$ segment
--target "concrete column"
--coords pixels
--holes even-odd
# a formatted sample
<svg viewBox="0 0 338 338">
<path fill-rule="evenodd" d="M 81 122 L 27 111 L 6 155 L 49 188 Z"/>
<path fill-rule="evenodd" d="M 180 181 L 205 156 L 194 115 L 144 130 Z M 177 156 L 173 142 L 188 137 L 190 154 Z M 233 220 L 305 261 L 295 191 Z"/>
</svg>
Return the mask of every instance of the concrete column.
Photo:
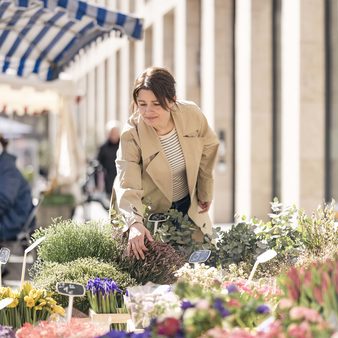
<svg viewBox="0 0 338 338">
<path fill-rule="evenodd" d="M 338 80 L 337 76 L 331 75 L 331 85 L 332 87 L 330 95 L 331 103 L 331 124 L 330 128 L 331 136 L 330 134 L 331 148 L 330 158 L 331 166 L 331 198 L 334 198 L 338 203 L 338 112 Z M 338 42 L 337 38 L 338 28 L 338 2 L 331 2 L 331 42 L 330 40 L 331 48 L 331 58 L 332 74 L 337 74 L 338 70 L 338 61 L 336 56 L 338 55 Z M 327 129 L 326 132 L 330 132 Z"/>
<path fill-rule="evenodd" d="M 252 0 L 252 43 L 251 88 L 251 132 L 252 136 L 251 153 L 251 203 L 252 215 L 261 219 L 267 219 L 267 214 L 271 211 L 270 204 L 272 197 L 272 47 L 272 2 L 269 0 Z"/>
<path fill-rule="evenodd" d="M 103 61 L 96 69 L 96 97 L 95 95 L 96 118 L 95 125 L 96 129 L 95 134 L 96 132 L 96 144 L 97 146 L 104 142 L 105 138 L 105 116 L 106 112 L 105 99 L 105 64 Z"/>
<path fill-rule="evenodd" d="M 236 149 L 235 162 L 236 177 L 235 186 L 235 210 L 237 214 L 251 216 L 251 70 L 251 57 L 252 53 L 251 48 L 251 0 L 236 0 L 236 25 L 235 29 L 236 39 L 236 66 L 235 70 L 236 82 L 236 95 L 235 99 L 236 103 L 235 121 L 236 127 L 235 145 Z"/>
<path fill-rule="evenodd" d="M 172 73 L 175 73 L 174 58 L 174 12 L 173 10 L 169 12 L 164 16 L 163 27 L 164 25 L 163 34 L 163 41 L 165 48 L 164 46 L 165 49 L 163 53 L 163 62 L 164 66 L 168 68 Z"/>
<path fill-rule="evenodd" d="M 152 40 L 153 48 L 152 47 L 153 56 L 152 54 L 153 65 L 159 66 L 163 66 L 163 59 L 164 49 L 163 28 L 163 16 L 158 16 L 155 21 L 153 27 L 153 35 L 152 33 L 153 42 Z"/>
<path fill-rule="evenodd" d="M 215 77 L 215 37 L 214 33 L 215 29 L 215 0 L 202 0 L 201 3 L 201 71 L 201 108 L 209 123 L 212 128 L 215 129 L 215 122 L 214 118 L 215 112 L 215 95 L 214 91 Z M 210 209 L 210 215 L 213 220 L 214 218 L 215 202 Z"/>
<path fill-rule="evenodd" d="M 281 59 L 281 75 L 282 79 L 281 84 L 281 171 L 281 200 L 286 205 L 294 204 L 299 205 L 300 195 L 300 143 L 300 137 L 299 133 L 300 121 L 300 0 L 282 0 L 282 6 L 281 29 L 281 45 L 282 52 Z"/>
<path fill-rule="evenodd" d="M 320 203 L 324 200 L 325 194 L 324 182 L 325 174 L 324 170 L 325 156 L 324 150 L 325 144 L 325 133 L 330 131 L 325 131 L 325 45 L 324 36 L 325 23 L 324 10 L 325 2 L 318 0 L 307 1 L 300 0 L 300 19 L 301 23 L 300 28 L 300 105 L 299 128 L 299 174 L 299 188 L 300 206 L 310 213 L 317 208 Z"/>
<path fill-rule="evenodd" d="M 87 143 L 86 145 L 88 157 L 94 156 L 96 143 L 95 140 L 95 127 L 96 123 L 95 118 L 95 97 L 96 93 L 95 70 L 91 70 L 87 76 L 87 113 L 88 111 L 87 118 Z"/>
<path fill-rule="evenodd" d="M 145 42 L 143 38 L 142 40 L 136 41 L 135 44 L 135 71 L 137 77 L 144 70 L 145 66 Z M 138 0 L 136 3 L 136 10 L 135 15 L 142 17 L 146 16 L 145 15 L 144 10 L 144 0 Z"/>
<path fill-rule="evenodd" d="M 215 130 L 219 137 L 223 136 L 218 154 L 218 161 L 216 165 L 215 172 L 214 205 L 214 219 L 215 223 L 229 223 L 233 221 L 233 151 L 233 127 L 233 70 L 234 61 L 232 57 L 233 45 L 233 10 L 234 2 L 231 0 L 215 0 L 215 8 L 214 12 L 215 20 L 215 32 L 210 31 L 209 34 L 215 34 L 214 77 L 214 122 Z"/>
<path fill-rule="evenodd" d="M 177 94 L 178 98 L 186 98 L 186 52 L 187 54 L 186 47 L 186 2 L 189 0 L 181 0 L 175 8 L 175 53 L 174 57 L 175 61 L 175 73 Z"/>
<path fill-rule="evenodd" d="M 117 118 L 116 105 L 117 98 L 116 91 L 117 82 L 116 79 L 117 78 L 116 71 L 116 54 L 113 54 L 112 56 L 108 58 L 107 63 L 107 70 L 106 74 L 107 78 L 107 118 L 108 120 L 112 120 Z"/>
</svg>

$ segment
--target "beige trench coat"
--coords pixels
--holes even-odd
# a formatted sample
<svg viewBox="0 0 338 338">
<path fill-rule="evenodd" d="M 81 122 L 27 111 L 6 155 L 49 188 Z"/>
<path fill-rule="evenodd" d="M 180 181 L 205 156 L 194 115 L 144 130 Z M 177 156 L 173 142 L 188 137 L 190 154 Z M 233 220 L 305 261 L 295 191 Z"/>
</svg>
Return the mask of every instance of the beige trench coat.
<svg viewBox="0 0 338 338">
<path fill-rule="evenodd" d="M 120 144 L 116 159 L 117 175 L 113 188 L 112 201 L 112 207 L 124 216 L 126 223 L 125 231 L 135 222 L 142 222 L 143 203 L 151 203 L 151 212 L 166 212 L 172 204 L 172 176 L 170 166 L 162 148 L 158 136 L 153 128 L 145 124 L 139 114 L 135 113 L 130 118 L 127 126 L 121 135 Z M 204 234 L 212 234 L 212 226 L 208 213 L 198 213 L 198 200 L 205 201 L 211 201 L 213 196 L 213 171 L 219 142 L 216 135 L 210 128 L 205 117 L 195 103 L 184 101 L 178 101 L 172 115 L 185 160 L 189 192 L 191 199 L 191 205 L 188 211 L 189 216 Z"/>
</svg>

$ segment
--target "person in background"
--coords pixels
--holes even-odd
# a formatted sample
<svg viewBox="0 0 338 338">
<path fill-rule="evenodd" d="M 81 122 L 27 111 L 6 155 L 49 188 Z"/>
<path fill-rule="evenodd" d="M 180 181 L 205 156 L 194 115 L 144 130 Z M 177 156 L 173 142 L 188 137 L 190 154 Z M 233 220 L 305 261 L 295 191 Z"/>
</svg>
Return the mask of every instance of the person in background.
<svg viewBox="0 0 338 338">
<path fill-rule="evenodd" d="M 99 149 L 97 159 L 104 171 L 104 175 L 105 191 L 108 197 L 110 198 L 112 192 L 112 188 L 114 180 L 116 176 L 116 164 L 115 166 L 116 154 L 119 146 L 120 134 L 120 129 L 118 121 L 109 121 L 106 126 L 107 139 L 103 145 Z"/>
<path fill-rule="evenodd" d="M 122 214 L 126 224 L 124 231 L 129 230 L 128 253 L 144 259 L 144 252 L 148 250 L 145 245 L 145 239 L 152 241 L 152 236 L 144 224 L 143 213 L 143 202 L 150 202 L 152 213 L 165 212 L 172 208 L 187 214 L 197 227 L 193 239 L 200 242 L 203 238 L 203 234 L 212 234 L 212 227 L 208 212 L 213 196 L 213 172 L 219 142 L 216 135 L 209 126 L 206 118 L 195 103 L 176 99 L 175 80 L 169 71 L 163 68 L 152 67 L 147 69 L 136 79 L 133 92 L 133 113 L 122 133 L 116 161 L 117 175 L 113 189 L 111 208 Z"/>
<path fill-rule="evenodd" d="M 15 241 L 18 233 L 20 232 L 27 220 L 33 208 L 31 189 L 28 183 L 16 166 L 16 157 L 8 153 L 7 150 L 8 140 L 0 134 L 0 143 L 2 150 L 0 157 L 0 241 Z M 35 226 L 33 221 L 31 227 Z"/>
</svg>

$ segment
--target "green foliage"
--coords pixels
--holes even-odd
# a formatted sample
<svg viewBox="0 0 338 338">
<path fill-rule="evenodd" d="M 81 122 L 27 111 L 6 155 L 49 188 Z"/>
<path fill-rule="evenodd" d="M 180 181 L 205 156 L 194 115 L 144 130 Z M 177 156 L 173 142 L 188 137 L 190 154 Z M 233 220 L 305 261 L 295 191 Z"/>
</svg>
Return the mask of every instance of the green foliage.
<svg viewBox="0 0 338 338">
<path fill-rule="evenodd" d="M 226 266 L 233 263 L 237 264 L 242 261 L 253 263 L 254 257 L 258 249 L 256 235 L 254 231 L 254 227 L 250 224 L 242 222 L 232 226 L 229 231 L 221 231 L 219 241 L 217 242 L 218 252 L 218 263 L 222 266 Z"/>
<path fill-rule="evenodd" d="M 333 201 L 329 204 L 325 204 L 321 205 L 312 213 L 311 217 L 307 216 L 304 211 L 300 211 L 299 216 L 299 221 L 302 231 L 304 244 L 307 251 L 312 254 L 322 257 L 324 252 L 332 252 L 333 255 L 338 252 L 338 228 L 335 224 L 335 202 Z"/>
<path fill-rule="evenodd" d="M 297 223 L 297 208 L 294 206 L 290 206 L 283 208 L 283 206 L 276 197 L 271 204 L 272 213 L 269 214 L 270 222 L 258 224 L 256 231 L 257 239 L 266 244 L 268 248 L 273 249 L 281 256 L 293 254 L 297 256 L 303 247 L 301 230 Z"/>
<path fill-rule="evenodd" d="M 37 260 L 30 271 L 34 284 L 38 287 L 43 288 L 49 291 L 55 291 L 57 281 L 58 282 L 75 282 L 86 286 L 89 279 L 94 279 L 95 277 L 106 278 L 112 278 L 119 286 L 124 291 L 128 286 L 135 285 L 136 281 L 130 277 L 129 273 L 122 272 L 115 266 L 110 263 L 106 263 L 94 258 L 80 258 L 70 262 L 64 263 L 50 262 Z M 89 303 L 86 296 L 84 297 L 75 297 L 73 306 L 86 313 L 89 307 Z M 67 306 L 68 297 L 60 295 L 55 296 L 63 306 Z"/>
<path fill-rule="evenodd" d="M 169 216 L 167 220 L 160 225 L 155 235 L 154 236 L 155 240 L 171 245 L 171 246 L 188 260 L 188 258 L 194 250 L 209 249 L 212 253 L 206 264 L 211 265 L 216 265 L 216 250 L 215 246 L 212 242 L 212 238 L 217 237 L 215 236 L 209 237 L 208 235 L 204 235 L 203 242 L 198 242 L 193 239 L 193 234 L 197 229 L 196 225 L 189 219 L 188 215 L 183 216 L 182 213 L 174 209 L 170 209 L 167 213 L 164 213 L 165 216 Z M 147 221 L 146 225 L 153 235 L 153 223 Z"/>
<path fill-rule="evenodd" d="M 73 261 L 79 258 L 94 257 L 107 261 L 113 261 L 116 256 L 120 254 L 117 250 L 115 237 L 118 236 L 118 232 L 109 224 L 104 224 L 96 222 L 78 223 L 71 220 L 63 220 L 59 221 L 55 221 L 49 228 L 37 229 L 32 236 L 34 240 L 43 236 L 47 237 L 39 246 L 37 250 L 39 258 L 44 261 L 63 263 Z"/>
</svg>

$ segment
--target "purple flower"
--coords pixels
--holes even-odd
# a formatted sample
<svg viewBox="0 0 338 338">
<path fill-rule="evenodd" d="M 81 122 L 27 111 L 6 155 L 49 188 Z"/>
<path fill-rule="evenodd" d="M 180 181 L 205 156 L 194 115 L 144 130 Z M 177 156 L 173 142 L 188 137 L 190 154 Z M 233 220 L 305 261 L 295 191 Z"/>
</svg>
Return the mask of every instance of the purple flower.
<svg viewBox="0 0 338 338">
<path fill-rule="evenodd" d="M 12 329 L 12 328 L 8 326 L 4 326 L 0 325 L 0 337 L 7 338 L 15 338 L 15 333 Z"/>
<path fill-rule="evenodd" d="M 214 302 L 214 307 L 220 314 L 223 318 L 229 316 L 231 312 L 224 307 L 223 300 L 219 298 L 216 298 Z"/>
<path fill-rule="evenodd" d="M 120 331 L 112 330 L 104 335 L 97 338 L 151 338 L 151 332 L 147 330 L 141 333 L 128 333 L 124 331 Z"/>
<path fill-rule="evenodd" d="M 191 308 L 195 306 L 189 301 L 182 301 L 181 305 L 181 309 L 185 311 L 186 310 L 189 308 Z"/>
<path fill-rule="evenodd" d="M 270 309 L 269 306 L 268 306 L 264 304 L 261 304 L 263 305 L 259 305 L 256 309 L 256 312 L 260 314 L 265 314 L 270 313 Z"/>
<path fill-rule="evenodd" d="M 226 288 L 229 294 L 232 293 L 238 292 L 238 289 L 236 285 L 234 284 L 228 284 Z"/>
<path fill-rule="evenodd" d="M 127 338 L 128 336 L 128 334 L 126 332 L 122 331 L 117 331 L 113 330 L 109 332 L 102 336 L 98 337 L 99 338 Z"/>
<path fill-rule="evenodd" d="M 122 294 L 122 291 L 118 286 L 112 279 L 106 278 L 102 279 L 98 277 L 94 278 L 96 279 L 92 279 L 87 282 L 86 289 L 91 292 L 95 294 L 99 294 L 106 295 L 113 293 L 118 293 Z"/>
</svg>

